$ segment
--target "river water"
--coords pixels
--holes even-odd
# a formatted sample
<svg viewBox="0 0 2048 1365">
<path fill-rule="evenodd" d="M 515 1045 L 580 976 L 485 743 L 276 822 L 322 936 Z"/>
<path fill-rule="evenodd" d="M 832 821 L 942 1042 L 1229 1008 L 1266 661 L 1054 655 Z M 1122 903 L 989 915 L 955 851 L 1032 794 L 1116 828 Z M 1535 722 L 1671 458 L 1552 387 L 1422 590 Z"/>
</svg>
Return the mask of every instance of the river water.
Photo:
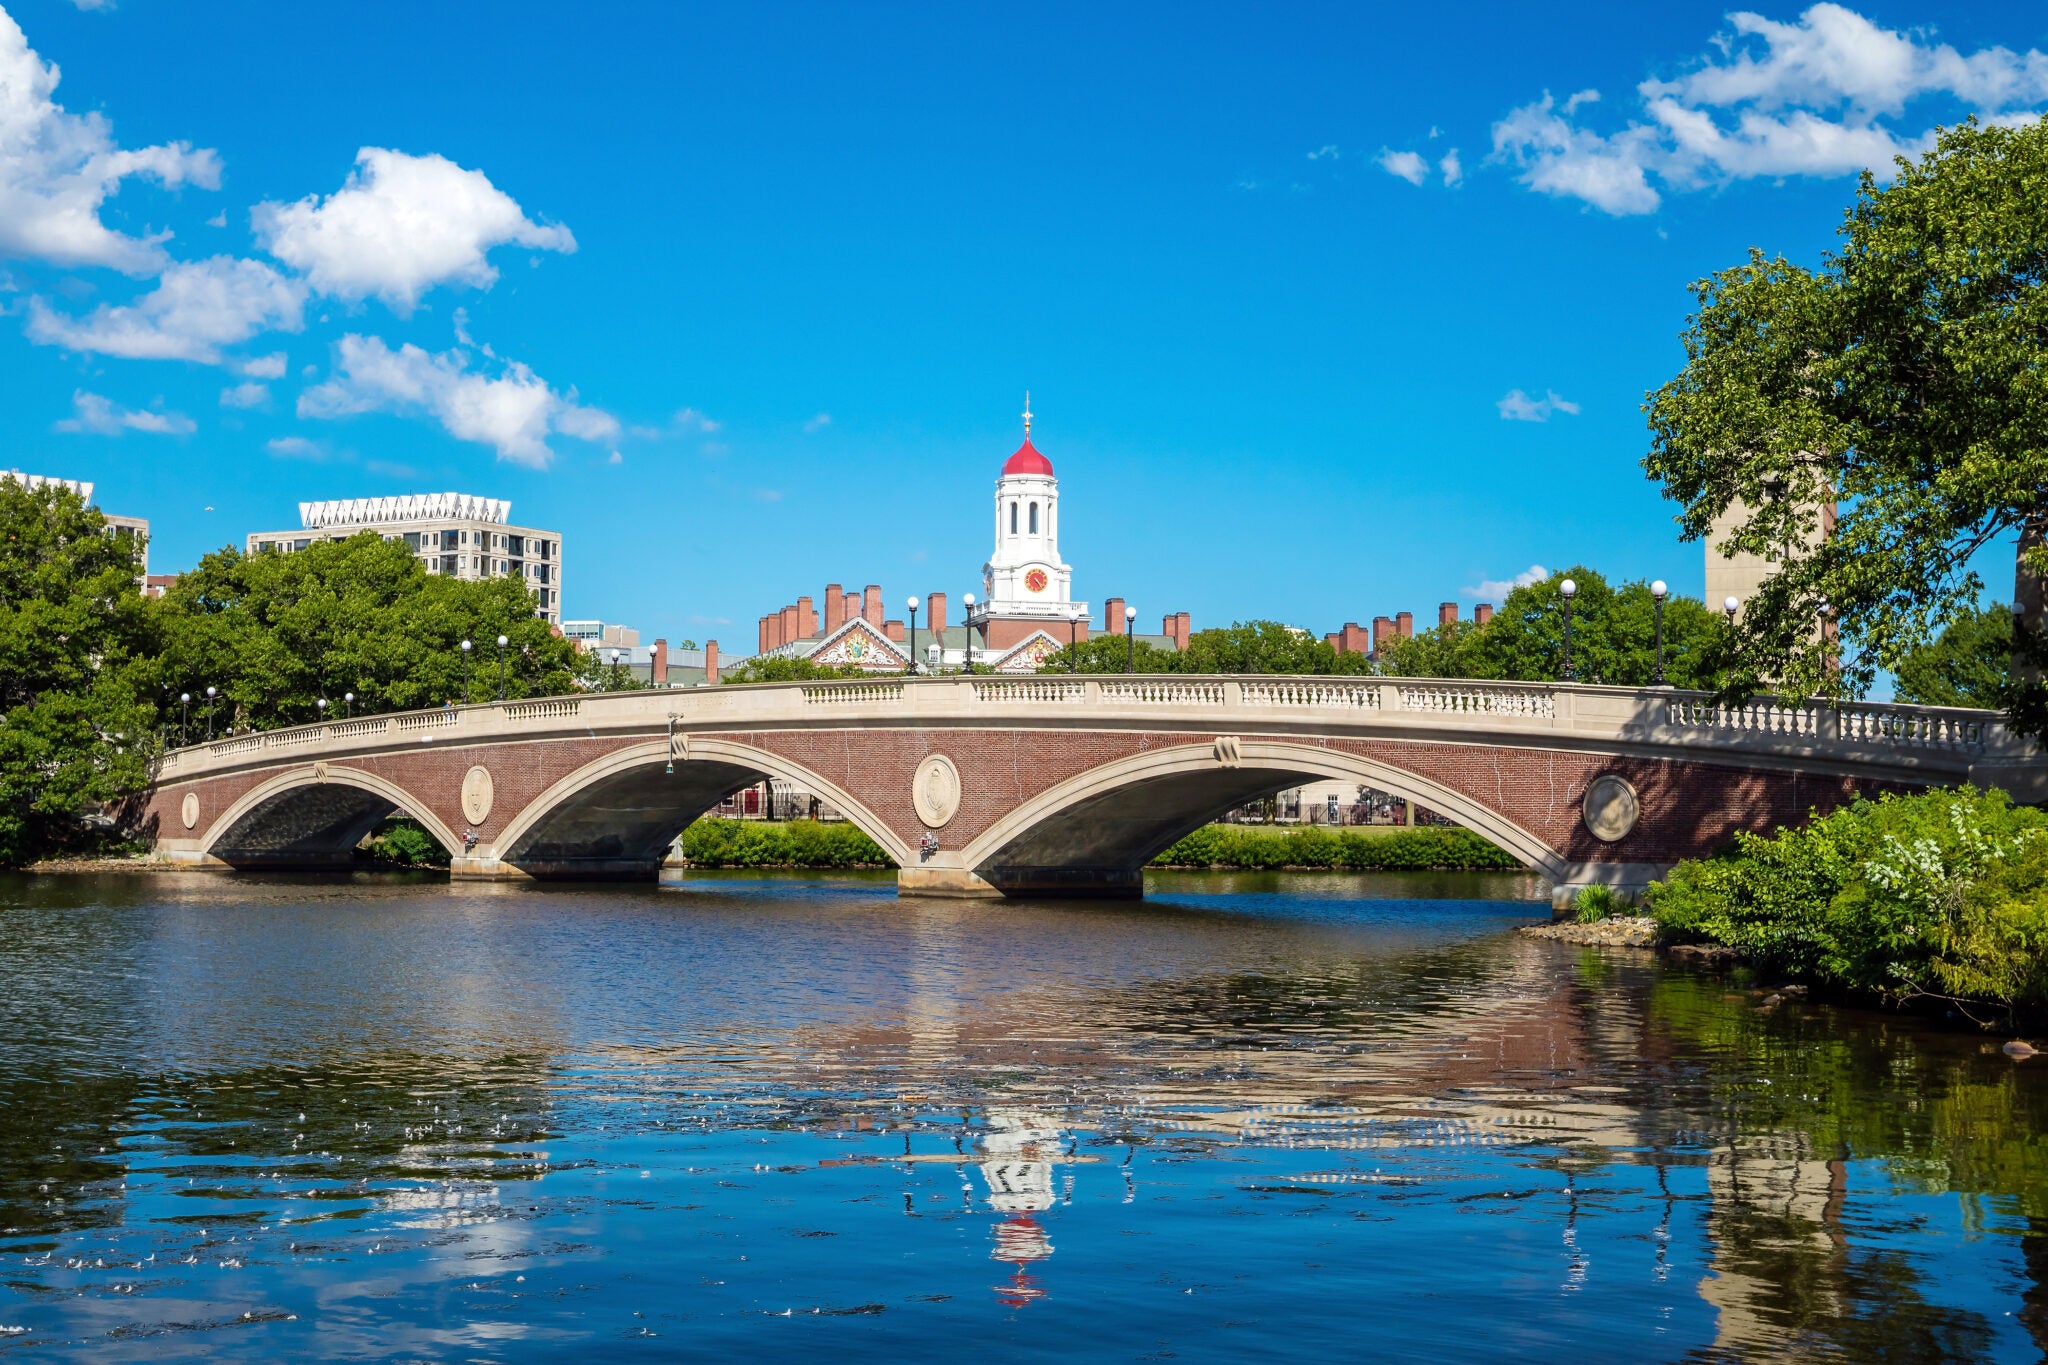
<svg viewBox="0 0 2048 1365">
<path fill-rule="evenodd" d="M 1740 981 L 1519 937 L 1511 929 L 1542 914 L 1519 876 L 1159 875 L 1144 904 L 899 902 L 887 879 L 704 875 L 679 888 L 456 889 L 435 881 L 80 876 L 0 881 L 0 1358 L 654 1360 L 690 1355 L 896 1360 L 987 1350 L 1022 1359 L 2038 1360 L 2048 1339 L 2048 1057 L 2018 1064 L 1980 1037 L 1753 992 Z"/>
</svg>

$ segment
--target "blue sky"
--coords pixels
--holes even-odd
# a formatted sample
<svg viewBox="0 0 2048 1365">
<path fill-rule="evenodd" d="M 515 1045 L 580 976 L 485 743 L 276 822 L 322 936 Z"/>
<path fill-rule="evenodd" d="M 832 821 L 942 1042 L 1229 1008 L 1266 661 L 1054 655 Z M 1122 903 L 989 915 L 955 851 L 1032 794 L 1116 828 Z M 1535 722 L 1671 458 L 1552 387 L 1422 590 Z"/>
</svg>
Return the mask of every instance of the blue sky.
<svg viewBox="0 0 2048 1365">
<path fill-rule="evenodd" d="M 1642 395 L 1676 370 L 1689 281 L 1758 247 L 1815 261 L 1852 193 L 1854 171 L 1969 111 L 2024 117 L 2048 105 L 2047 11 L 2024 3 L 1826 5 L 1735 14 L 1718 5 L 1536 6 L 947 6 L 240 4 L 0 0 L 0 467 L 96 480 L 103 506 L 152 518 L 159 571 L 295 519 L 299 499 L 453 490 L 512 499 L 514 519 L 565 533 L 568 611 L 750 650 L 757 615 L 833 580 L 907 593 L 972 591 L 990 547 L 988 501 L 1027 389 L 1063 489 L 1062 547 L 1082 599 L 1129 598 L 1146 624 L 1184 608 L 1200 626 L 1271 616 L 1316 628 L 1496 594 L 1519 571 L 1580 561 L 1700 592 L 1701 549 L 1676 541 L 1669 507 L 1642 477 Z"/>
</svg>

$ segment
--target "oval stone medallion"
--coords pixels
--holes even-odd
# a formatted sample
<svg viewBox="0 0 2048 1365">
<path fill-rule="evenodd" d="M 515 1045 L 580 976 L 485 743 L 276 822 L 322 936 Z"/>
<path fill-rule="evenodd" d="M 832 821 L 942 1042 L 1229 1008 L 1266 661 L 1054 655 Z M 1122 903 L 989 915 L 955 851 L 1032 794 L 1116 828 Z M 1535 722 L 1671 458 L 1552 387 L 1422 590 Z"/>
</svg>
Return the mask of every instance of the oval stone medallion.
<svg viewBox="0 0 2048 1365">
<path fill-rule="evenodd" d="M 1584 824 L 1595 837 L 1609 843 L 1621 840 L 1636 826 L 1640 813 L 1638 793 L 1629 782 L 1617 775 L 1607 774 L 1594 780 L 1587 789 L 1582 804 Z"/>
<path fill-rule="evenodd" d="M 951 820 L 957 811 L 961 794 L 961 784 L 957 770 L 949 758 L 943 755 L 928 755 L 919 765 L 913 779 L 913 806 L 918 817 L 929 829 L 941 828 Z"/>
<path fill-rule="evenodd" d="M 494 802 L 494 784 L 491 774 L 485 767 L 478 765 L 470 768 L 464 777 L 461 788 L 461 804 L 465 818 L 472 824 L 480 824 L 489 818 Z"/>
</svg>

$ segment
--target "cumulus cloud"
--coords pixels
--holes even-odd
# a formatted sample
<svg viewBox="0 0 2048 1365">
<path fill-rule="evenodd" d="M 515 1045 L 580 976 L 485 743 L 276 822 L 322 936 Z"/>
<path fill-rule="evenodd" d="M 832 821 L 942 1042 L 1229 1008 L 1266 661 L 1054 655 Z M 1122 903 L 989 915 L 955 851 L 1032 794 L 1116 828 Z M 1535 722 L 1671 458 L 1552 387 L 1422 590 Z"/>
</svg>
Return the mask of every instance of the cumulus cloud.
<svg viewBox="0 0 2048 1365">
<path fill-rule="evenodd" d="M 128 178 L 149 178 L 173 189 L 187 183 L 217 189 L 221 164 L 216 153 L 181 142 L 128 150 L 116 144 L 108 120 L 96 113 L 73 115 L 52 99 L 61 76 L 58 68 L 39 59 L 16 21 L 0 7 L 0 254 L 46 261 L 65 266 L 104 266 L 138 276 L 158 270 L 166 259 L 161 244 L 168 232 L 139 238 L 110 229 L 99 217 L 103 205 Z"/>
<path fill-rule="evenodd" d="M 1553 413 L 1578 415 L 1581 409 L 1578 403 L 1563 398 L 1553 391 L 1546 391 L 1545 397 L 1532 399 L 1517 387 L 1496 402 L 1501 419 L 1546 423 Z"/>
<path fill-rule="evenodd" d="M 1713 51 L 1673 80 L 1648 79 L 1635 88 L 1640 107 L 1622 126 L 1605 132 L 1583 126 L 1578 111 L 1599 98 L 1587 90 L 1559 105 L 1548 95 L 1510 112 L 1492 128 L 1495 157 L 1517 167 L 1523 184 L 1545 194 L 1573 198 L 1617 216 L 1653 212 L 1666 192 L 1757 177 L 1836 176 L 1883 168 L 1930 145 L 1933 135 L 1925 118 L 1899 125 L 1916 102 L 1938 98 L 1952 111 L 2005 120 L 2035 117 L 2048 97 L 2048 54 L 1991 47 L 1966 55 L 1923 34 L 1889 30 L 1836 3 L 1815 4 L 1789 24 L 1746 12 L 1729 14 L 1730 31 L 1715 38 Z"/>
<path fill-rule="evenodd" d="M 820 412 L 810 419 L 803 423 L 802 430 L 808 434 L 814 434 L 830 426 L 832 419 L 829 413 Z"/>
<path fill-rule="evenodd" d="M 1452 147 L 1439 162 L 1438 168 L 1442 176 L 1444 185 L 1448 188 L 1456 188 L 1463 180 L 1463 170 L 1458 149 Z"/>
<path fill-rule="evenodd" d="M 40 299 L 31 301 L 27 334 L 36 342 L 133 359 L 181 359 L 216 364 L 222 361 L 221 349 L 269 330 L 297 331 L 302 325 L 303 285 L 261 262 L 224 256 L 172 266 L 165 270 L 155 289 L 128 306 L 102 306 L 81 320 L 56 312 Z M 272 358 L 282 374 L 282 356 Z"/>
<path fill-rule="evenodd" d="M 1548 579 L 1551 571 L 1539 564 L 1534 564 L 1507 580 L 1484 580 L 1462 590 L 1464 596 L 1482 601 L 1497 602 L 1504 600 L 1513 589 L 1526 586 Z"/>
<path fill-rule="evenodd" d="M 1396 151 L 1383 148 L 1375 159 L 1377 164 L 1391 174 L 1420 186 L 1429 174 L 1429 163 L 1420 154 L 1412 151 Z"/>
<path fill-rule="evenodd" d="M 247 409 L 262 406 L 267 403 L 271 392 L 266 384 L 252 381 L 232 386 L 221 391 L 220 404 L 224 407 L 236 409 Z"/>
<path fill-rule="evenodd" d="M 333 377 L 302 394 L 296 408 L 301 417 L 333 419 L 377 411 L 431 416 L 454 438 L 493 446 L 500 458 L 543 469 L 553 456 L 546 439 L 554 432 L 589 441 L 615 440 L 621 428 L 615 417 L 578 404 L 573 390 L 560 394 L 522 363 L 508 362 L 496 377 L 470 371 L 467 356 L 458 349 L 434 354 L 408 343 L 394 350 L 379 338 L 348 334 L 337 345 Z"/>
<path fill-rule="evenodd" d="M 244 358 L 236 362 L 234 366 L 239 373 L 251 379 L 264 380 L 274 380 L 284 376 L 286 369 L 287 359 L 284 353 L 278 352 L 261 356 Z"/>
<path fill-rule="evenodd" d="M 196 430 L 196 422 L 183 414 L 158 410 L 138 410 L 121 408 L 105 397 L 81 389 L 73 392 L 74 416 L 54 423 L 57 431 L 117 436 L 132 430 L 151 434 L 186 435 Z"/>
<path fill-rule="evenodd" d="M 253 212 L 254 228 L 264 250 L 302 273 L 319 292 L 353 301 L 375 296 L 400 315 L 409 315 L 427 289 L 449 281 L 487 289 L 498 277 L 486 253 L 506 243 L 567 253 L 577 246 L 566 226 L 534 224 L 512 198 L 495 187 L 481 171 L 466 169 L 439 155 L 418 156 L 365 146 L 342 189 L 322 200 L 315 194 L 292 204 L 262 203 Z"/>
<path fill-rule="evenodd" d="M 324 459 L 324 452 L 318 444 L 303 436 L 292 435 L 272 439 L 266 442 L 265 449 L 275 457 L 319 461 Z"/>
<path fill-rule="evenodd" d="M 679 431 L 691 433 L 708 434 L 719 430 L 720 424 L 694 408 L 686 407 L 677 412 L 674 419 L 674 424 Z"/>
</svg>

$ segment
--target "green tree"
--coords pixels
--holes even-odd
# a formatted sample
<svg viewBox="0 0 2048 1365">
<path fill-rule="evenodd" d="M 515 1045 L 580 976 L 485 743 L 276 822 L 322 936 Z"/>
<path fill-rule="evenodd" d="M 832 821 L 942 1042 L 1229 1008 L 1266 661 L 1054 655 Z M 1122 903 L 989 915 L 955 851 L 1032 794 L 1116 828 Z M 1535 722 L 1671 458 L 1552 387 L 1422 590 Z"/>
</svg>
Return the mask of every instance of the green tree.
<svg viewBox="0 0 2048 1365">
<path fill-rule="evenodd" d="M 751 658 L 737 667 L 720 671 L 720 683 L 732 684 L 825 680 L 869 676 L 853 664 L 836 666 L 820 664 L 804 658 L 780 655 L 768 655 Z"/>
<path fill-rule="evenodd" d="M 1637 580 L 1613 588 L 1601 573 L 1581 565 L 1540 581 L 1513 589 L 1487 625 L 1459 621 L 1392 644 L 1383 653 L 1381 671 L 1402 676 L 1544 681 L 1562 679 L 1564 661 L 1564 605 L 1560 583 L 1573 580 L 1571 660 L 1577 681 L 1629 686 L 1648 686 L 1655 678 L 1656 607 L 1648 582 Z M 1665 681 L 1680 688 L 1712 689 L 1725 654 L 1727 627 L 1696 598 L 1668 597 L 1664 609 Z"/>
<path fill-rule="evenodd" d="M 1900 700 L 1932 705 L 1995 709 L 2007 704 L 2013 636 L 2011 610 L 1996 603 L 1988 608 L 1966 608 L 1951 621 L 1933 642 L 1909 649 L 1898 665 L 1895 691 Z"/>
<path fill-rule="evenodd" d="M 1180 656 L 1180 671 L 1204 674 L 1239 673 L 1268 674 L 1360 674 L 1372 672 L 1370 662 L 1363 654 L 1340 652 L 1326 641 L 1298 628 L 1267 620 L 1255 620 L 1191 633 L 1187 648 Z"/>
<path fill-rule="evenodd" d="M 47 485 L 31 490 L 12 478 L 0 478 L 0 866 L 14 867 L 83 846 L 92 836 L 81 815 L 142 785 L 157 743 L 155 711 L 139 698 L 151 640 L 151 618 L 137 585 L 140 545 L 109 533 L 104 517 L 69 489 Z"/>
<path fill-rule="evenodd" d="M 365 532 L 289 554 L 217 551 L 178 579 L 157 606 L 162 652 L 156 668 L 158 701 L 174 714 L 181 691 L 199 698 L 210 684 L 221 692 L 216 724 L 265 729 L 316 721 L 324 697 L 330 716 L 340 715 L 344 693 L 353 692 L 356 715 L 495 698 L 499 675 L 498 635 L 508 637 L 504 658 L 508 698 L 571 692 L 580 661 L 574 646 L 536 617 L 533 595 L 515 578 L 468 580 L 426 573 L 405 544 Z M 466 664 L 458 642 L 474 642 Z M 204 709 L 194 702 L 195 724 Z"/>
<path fill-rule="evenodd" d="M 1062 674 L 1072 672 L 1100 674 L 1125 672 L 1129 659 L 1133 671 L 1143 673 L 1167 673 L 1184 671 L 1181 655 L 1123 635 L 1100 635 L 1059 649 L 1037 670 L 1042 674 Z"/>
<path fill-rule="evenodd" d="M 1880 669 L 1899 669 L 1909 652 L 1976 600 L 1980 584 L 1969 563 L 1978 550 L 2019 533 L 2031 572 L 2048 573 L 2048 550 L 2037 537 L 2048 516 L 2048 256 L 2048 125 L 1980 126 L 1973 120 L 1940 133 L 1934 149 L 1915 163 L 1902 159 L 1889 186 L 1867 173 L 1839 231 L 1839 245 L 1815 270 L 1753 251 L 1749 262 L 1695 283 L 1698 306 L 1684 334 L 1687 365 L 1645 404 L 1654 444 L 1644 466 L 1678 504 L 1685 538 L 1701 539 L 1730 508 L 1743 509 L 1723 546 L 1770 556 L 1779 566 L 1746 607 L 1726 690 L 1741 694 L 1772 680 L 1793 694 L 1862 695 Z M 2027 724 L 2048 730 L 2037 684 Z M 1815 626 L 1824 614 L 1836 623 L 1840 643 Z M 1825 520 L 1838 501 L 1842 512 L 1830 535 Z"/>
</svg>

